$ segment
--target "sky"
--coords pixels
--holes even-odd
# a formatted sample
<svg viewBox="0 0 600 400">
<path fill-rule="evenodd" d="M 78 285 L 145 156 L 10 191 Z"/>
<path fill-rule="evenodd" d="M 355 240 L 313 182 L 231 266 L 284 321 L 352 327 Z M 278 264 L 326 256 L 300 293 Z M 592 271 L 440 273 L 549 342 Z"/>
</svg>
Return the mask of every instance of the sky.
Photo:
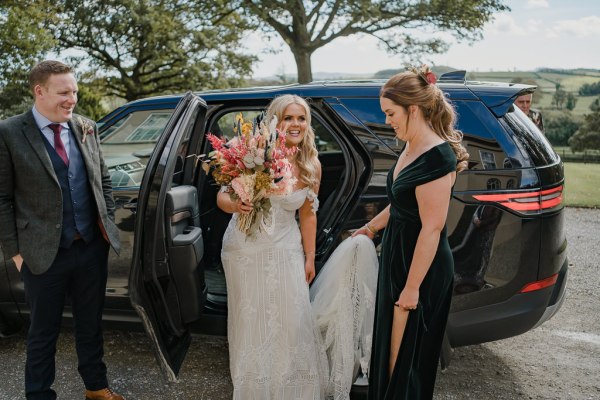
<svg viewBox="0 0 600 400">
<path fill-rule="evenodd" d="M 504 2 L 511 8 L 510 12 L 496 13 L 493 20 L 484 26 L 483 39 L 470 45 L 465 43 L 453 44 L 446 53 L 438 55 L 428 55 L 424 61 L 438 65 L 445 65 L 469 71 L 481 71 L 532 70 L 542 67 L 559 68 L 591 68 L 600 69 L 600 0 L 508 0 Z M 369 76 L 382 69 L 400 68 L 405 64 L 401 56 L 391 55 L 381 48 L 374 37 L 357 35 L 337 39 L 314 53 L 312 57 L 312 73 L 321 72 L 359 74 Z M 276 54 L 264 53 L 265 45 L 257 33 L 246 38 L 245 47 L 261 58 L 254 68 L 256 78 L 271 76 L 284 73 L 295 75 L 296 65 L 289 48 L 279 40 L 271 41 L 268 46 L 281 50 Z"/>
</svg>

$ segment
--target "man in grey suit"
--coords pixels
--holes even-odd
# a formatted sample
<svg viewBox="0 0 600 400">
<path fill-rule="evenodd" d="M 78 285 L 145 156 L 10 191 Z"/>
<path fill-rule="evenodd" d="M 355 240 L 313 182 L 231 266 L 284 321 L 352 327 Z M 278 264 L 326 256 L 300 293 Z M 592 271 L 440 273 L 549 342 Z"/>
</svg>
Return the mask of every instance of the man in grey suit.
<svg viewBox="0 0 600 400">
<path fill-rule="evenodd" d="M 118 231 L 114 223 L 114 204 L 110 179 L 101 151 L 95 123 L 72 113 L 77 101 L 77 84 L 72 68 L 58 61 L 43 61 L 31 70 L 30 83 L 34 98 L 34 107 L 26 113 L 0 121 L 0 244 L 5 257 L 11 257 L 21 273 L 30 310 L 30 325 L 27 336 L 27 358 L 25 370 L 25 390 L 27 399 L 56 399 L 56 394 L 51 387 L 55 377 L 55 354 L 65 298 L 70 299 L 74 316 L 78 370 L 84 382 L 86 399 L 123 400 L 109 388 L 103 359 L 102 312 L 106 287 L 109 244 L 118 254 L 119 246 Z"/>
</svg>

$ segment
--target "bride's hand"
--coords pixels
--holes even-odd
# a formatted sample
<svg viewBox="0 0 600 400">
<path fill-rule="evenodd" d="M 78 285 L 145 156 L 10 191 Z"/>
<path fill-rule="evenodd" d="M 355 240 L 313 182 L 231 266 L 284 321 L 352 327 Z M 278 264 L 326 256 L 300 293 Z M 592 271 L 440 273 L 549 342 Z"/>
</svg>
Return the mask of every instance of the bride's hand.
<svg viewBox="0 0 600 400">
<path fill-rule="evenodd" d="M 419 297 L 419 288 L 411 288 L 405 287 L 402 291 L 397 302 L 396 301 L 395 305 L 407 311 L 414 310 L 417 308 Z"/>
<path fill-rule="evenodd" d="M 241 200 L 242 199 L 237 199 L 235 203 L 235 212 L 237 212 L 241 214 L 248 214 L 252 211 L 253 207 L 254 206 L 250 203 L 246 203 Z"/>
<path fill-rule="evenodd" d="M 316 273 L 315 270 L 315 266 L 314 262 L 308 261 L 306 262 L 305 263 L 305 273 L 306 281 L 309 285 L 315 277 Z"/>
</svg>

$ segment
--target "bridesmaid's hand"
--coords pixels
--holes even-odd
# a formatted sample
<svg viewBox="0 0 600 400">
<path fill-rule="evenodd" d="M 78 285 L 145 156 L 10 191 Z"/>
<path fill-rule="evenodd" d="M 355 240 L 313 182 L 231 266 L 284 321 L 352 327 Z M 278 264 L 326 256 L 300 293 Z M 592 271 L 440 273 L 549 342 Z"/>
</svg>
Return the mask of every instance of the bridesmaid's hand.
<svg viewBox="0 0 600 400">
<path fill-rule="evenodd" d="M 242 199 L 237 199 L 235 203 L 235 212 L 237 212 L 241 214 L 248 214 L 252 211 L 253 207 L 254 206 L 250 203 L 246 203 L 241 200 Z"/>
<path fill-rule="evenodd" d="M 312 282 L 316 275 L 314 262 L 309 261 L 305 261 L 305 276 L 307 284 L 309 284 Z"/>
<path fill-rule="evenodd" d="M 353 232 L 351 236 L 354 237 L 355 237 L 359 235 L 365 235 L 371 239 L 372 240 L 374 239 L 375 235 L 375 234 L 366 227 L 366 225 L 358 229 Z"/>
<path fill-rule="evenodd" d="M 398 300 L 394 305 L 408 311 L 413 310 L 417 308 L 419 297 L 419 288 L 411 288 L 405 287 L 401 293 Z"/>
</svg>

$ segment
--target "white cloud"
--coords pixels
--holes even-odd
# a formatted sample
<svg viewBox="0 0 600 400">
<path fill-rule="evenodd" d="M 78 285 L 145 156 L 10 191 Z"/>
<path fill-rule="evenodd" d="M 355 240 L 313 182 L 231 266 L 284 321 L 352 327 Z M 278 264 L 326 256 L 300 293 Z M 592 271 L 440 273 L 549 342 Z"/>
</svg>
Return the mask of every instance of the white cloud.
<svg viewBox="0 0 600 400">
<path fill-rule="evenodd" d="M 530 9 L 537 8 L 549 8 L 549 4 L 547 0 L 528 0 L 526 7 L 526 8 Z"/>
<path fill-rule="evenodd" d="M 600 41 L 600 1 L 581 0 L 559 1 L 548 1 L 550 8 L 526 9 L 527 1 L 519 0 L 507 0 L 513 11 L 494 14 L 495 20 L 485 24 L 483 39 L 474 43 L 458 43 L 448 32 L 439 32 L 440 37 L 448 39 L 451 44 L 449 51 L 443 54 L 425 55 L 422 61 L 432 61 L 436 64 L 481 71 L 529 70 L 541 67 L 566 68 L 597 68 L 600 63 L 600 52 L 594 50 Z M 358 35 L 339 39 L 315 52 L 312 58 L 314 72 L 340 72 L 362 74 L 373 73 L 381 69 L 398 68 L 403 65 L 403 58 L 388 53 L 381 48 L 376 40 L 370 37 Z M 248 52 L 256 54 L 261 58 L 254 68 L 255 76 L 263 77 L 283 73 L 296 74 L 296 64 L 289 48 L 279 38 L 266 43 L 260 32 L 249 36 L 243 48 Z M 264 51 L 272 47 L 282 50 L 276 54 Z M 531 51 L 550 47 L 552 51 Z"/>
<path fill-rule="evenodd" d="M 557 21 L 552 27 L 547 30 L 547 38 L 555 38 L 566 35 L 575 36 L 578 38 L 583 38 L 591 36 L 600 36 L 600 16 L 589 16 L 574 20 L 567 20 Z"/>
<path fill-rule="evenodd" d="M 516 36 L 526 36 L 528 33 L 525 26 L 518 25 L 513 17 L 507 14 L 501 13 L 496 16 L 494 20 L 485 31 L 494 34 L 500 34 L 504 35 L 509 34 Z"/>
<path fill-rule="evenodd" d="M 542 25 L 542 21 L 538 20 L 530 19 L 527 22 L 526 27 L 528 32 L 531 33 L 536 33 L 538 32 L 541 25 Z"/>
</svg>

